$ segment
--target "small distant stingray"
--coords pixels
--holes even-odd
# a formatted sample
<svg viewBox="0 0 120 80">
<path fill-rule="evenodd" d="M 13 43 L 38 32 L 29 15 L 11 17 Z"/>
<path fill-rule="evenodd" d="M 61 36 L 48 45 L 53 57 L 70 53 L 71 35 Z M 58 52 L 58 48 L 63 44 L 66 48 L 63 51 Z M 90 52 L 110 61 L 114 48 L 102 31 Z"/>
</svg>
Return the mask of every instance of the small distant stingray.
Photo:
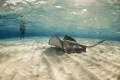
<svg viewBox="0 0 120 80">
<path fill-rule="evenodd" d="M 78 43 L 77 42 L 76 40 L 66 35 L 65 35 L 63 40 L 60 40 L 58 36 L 57 37 L 56 35 L 52 37 L 49 41 L 49 45 L 52 45 L 56 47 L 61 48 L 64 52 L 69 53 L 75 53 L 86 52 L 86 48 L 94 47 L 95 46 L 105 41 L 106 40 L 103 40 L 95 44 L 96 45 L 88 46 L 82 45 Z"/>
</svg>

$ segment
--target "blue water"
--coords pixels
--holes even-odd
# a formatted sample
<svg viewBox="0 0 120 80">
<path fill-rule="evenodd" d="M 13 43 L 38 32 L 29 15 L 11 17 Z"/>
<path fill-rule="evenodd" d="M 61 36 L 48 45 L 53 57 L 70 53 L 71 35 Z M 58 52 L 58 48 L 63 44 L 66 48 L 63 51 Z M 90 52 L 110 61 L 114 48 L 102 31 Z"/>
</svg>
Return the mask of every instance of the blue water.
<svg viewBox="0 0 120 80">
<path fill-rule="evenodd" d="M 42 37 L 48 36 L 46 37 L 56 35 L 61 36 L 68 35 L 74 37 L 83 38 L 100 39 L 115 40 L 120 41 L 120 0 L 43 0 L 45 1 L 37 0 L 23 0 L 25 1 L 19 0 L 1 0 L 0 3 L 0 39 L 17 38 L 21 37 L 20 36 L 20 33 L 19 28 L 21 24 L 21 21 L 24 21 L 28 24 L 25 24 L 26 28 L 25 34 L 25 38 L 30 37 L 39 37 L 44 36 Z"/>
</svg>

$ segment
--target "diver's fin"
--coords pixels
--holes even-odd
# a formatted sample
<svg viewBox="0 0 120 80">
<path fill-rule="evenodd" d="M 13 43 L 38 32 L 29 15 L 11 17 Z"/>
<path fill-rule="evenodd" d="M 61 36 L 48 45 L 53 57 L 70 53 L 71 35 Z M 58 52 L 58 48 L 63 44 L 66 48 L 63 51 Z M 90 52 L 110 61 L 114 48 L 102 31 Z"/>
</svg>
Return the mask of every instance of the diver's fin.
<svg viewBox="0 0 120 80">
<path fill-rule="evenodd" d="M 63 40 L 67 40 L 76 42 L 76 40 L 66 35 L 65 35 Z"/>
<path fill-rule="evenodd" d="M 106 40 L 103 40 L 99 42 L 92 46 L 85 46 L 88 47 L 93 47 L 105 41 Z"/>
<path fill-rule="evenodd" d="M 61 41 L 58 36 L 54 35 L 56 36 L 54 36 L 50 39 L 48 44 L 51 45 L 55 46 L 64 50 L 63 45 Z"/>
</svg>

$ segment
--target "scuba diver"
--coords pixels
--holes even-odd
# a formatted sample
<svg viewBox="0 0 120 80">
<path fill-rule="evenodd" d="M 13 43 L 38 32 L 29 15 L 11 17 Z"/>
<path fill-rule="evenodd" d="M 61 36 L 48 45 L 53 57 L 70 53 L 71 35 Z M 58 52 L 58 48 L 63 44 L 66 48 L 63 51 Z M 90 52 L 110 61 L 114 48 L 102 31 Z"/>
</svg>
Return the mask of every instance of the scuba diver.
<svg viewBox="0 0 120 80">
<path fill-rule="evenodd" d="M 23 36 L 23 40 L 24 39 L 25 27 L 26 29 L 25 23 L 26 25 L 25 21 L 22 21 L 20 27 L 21 34 L 20 38 L 21 40 Z"/>
</svg>

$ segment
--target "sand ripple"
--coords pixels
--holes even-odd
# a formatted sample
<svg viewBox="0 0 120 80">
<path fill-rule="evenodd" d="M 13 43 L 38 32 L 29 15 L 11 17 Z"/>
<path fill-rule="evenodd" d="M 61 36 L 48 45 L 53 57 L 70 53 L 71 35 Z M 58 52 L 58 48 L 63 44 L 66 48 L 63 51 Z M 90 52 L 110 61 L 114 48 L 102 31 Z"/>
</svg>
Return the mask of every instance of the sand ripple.
<svg viewBox="0 0 120 80">
<path fill-rule="evenodd" d="M 62 50 L 55 48 L 51 47 L 45 42 L 36 41 L 32 40 L 34 41 L 8 41 L 0 42 L 0 80 L 120 80 L 120 46 L 117 44 L 120 44 L 119 42 L 106 42 L 93 48 L 89 48 L 86 53 L 75 53 L 69 54 L 62 52 Z M 94 42 L 96 41 L 91 41 Z M 92 43 L 87 43 L 90 44 Z"/>
</svg>

